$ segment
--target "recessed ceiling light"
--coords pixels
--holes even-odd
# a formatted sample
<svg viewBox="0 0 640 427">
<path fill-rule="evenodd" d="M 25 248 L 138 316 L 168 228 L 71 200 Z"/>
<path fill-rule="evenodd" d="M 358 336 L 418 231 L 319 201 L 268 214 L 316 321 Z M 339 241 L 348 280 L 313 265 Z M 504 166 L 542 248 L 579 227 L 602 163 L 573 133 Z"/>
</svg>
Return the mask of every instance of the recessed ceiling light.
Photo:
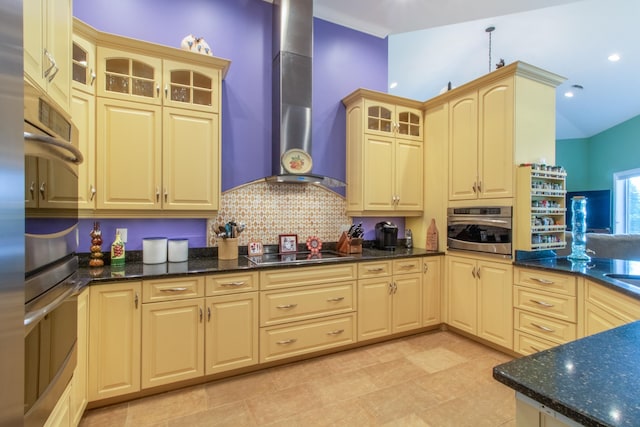
<svg viewBox="0 0 640 427">
<path fill-rule="evenodd" d="M 608 56 L 608 60 L 612 62 L 616 62 L 620 60 L 621 59 L 619 54 L 615 53 Z"/>
<path fill-rule="evenodd" d="M 392 82 L 389 87 L 391 89 L 393 89 L 397 87 L 398 85 L 398 83 L 396 82 Z"/>
<path fill-rule="evenodd" d="M 572 98 L 574 95 L 575 94 L 571 91 L 566 91 L 564 94 L 564 96 L 568 98 Z"/>
</svg>

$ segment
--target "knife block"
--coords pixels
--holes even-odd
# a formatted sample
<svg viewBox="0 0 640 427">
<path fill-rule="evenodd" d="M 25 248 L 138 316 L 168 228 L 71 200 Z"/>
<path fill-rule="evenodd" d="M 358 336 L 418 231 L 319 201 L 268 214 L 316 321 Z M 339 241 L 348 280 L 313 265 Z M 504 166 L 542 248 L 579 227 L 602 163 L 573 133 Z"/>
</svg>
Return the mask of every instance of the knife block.
<svg viewBox="0 0 640 427">
<path fill-rule="evenodd" d="M 347 233 L 343 232 L 340 237 L 337 243 L 336 247 L 339 252 L 349 254 L 358 253 L 362 253 L 362 242 L 363 242 L 362 238 L 352 238 L 348 237 Z"/>
</svg>

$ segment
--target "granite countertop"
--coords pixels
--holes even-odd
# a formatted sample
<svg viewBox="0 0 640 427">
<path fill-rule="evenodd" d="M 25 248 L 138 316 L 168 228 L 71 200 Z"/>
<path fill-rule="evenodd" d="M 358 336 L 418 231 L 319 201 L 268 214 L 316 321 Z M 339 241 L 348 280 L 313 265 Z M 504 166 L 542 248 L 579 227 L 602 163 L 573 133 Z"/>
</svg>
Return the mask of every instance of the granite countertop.
<svg viewBox="0 0 640 427">
<path fill-rule="evenodd" d="M 587 262 L 577 262 L 569 260 L 567 257 L 547 257 L 545 258 L 518 260 L 513 263 L 516 266 L 553 271 L 553 272 L 566 273 L 582 276 L 636 299 L 640 299 L 640 288 L 613 278 L 607 277 L 606 274 L 640 275 L 640 261 L 614 259 L 594 258 Z"/>
<path fill-rule="evenodd" d="M 493 376 L 498 381 L 567 417 L 586 426 L 638 426 L 640 422 L 640 406 L 638 399 L 640 392 L 640 320 L 626 325 L 587 337 L 497 366 L 493 369 Z"/>
<path fill-rule="evenodd" d="M 158 278 L 193 274 L 230 273 L 245 270 L 261 270 L 273 268 L 289 268 L 350 262 L 370 261 L 388 259 L 444 255 L 444 253 L 415 248 L 409 249 L 400 247 L 393 251 L 365 248 L 362 253 L 346 255 L 342 257 L 324 259 L 320 258 L 298 263 L 282 263 L 266 265 L 257 265 L 253 263 L 244 255 L 240 254 L 237 259 L 229 260 L 219 260 L 213 248 L 191 251 L 187 261 L 178 263 L 170 262 L 158 264 L 144 264 L 140 254 L 127 254 L 128 258 L 124 266 L 119 267 L 107 265 L 97 268 L 81 267 L 78 271 L 79 277 L 87 282 L 103 283 L 110 281 L 135 280 Z"/>
</svg>

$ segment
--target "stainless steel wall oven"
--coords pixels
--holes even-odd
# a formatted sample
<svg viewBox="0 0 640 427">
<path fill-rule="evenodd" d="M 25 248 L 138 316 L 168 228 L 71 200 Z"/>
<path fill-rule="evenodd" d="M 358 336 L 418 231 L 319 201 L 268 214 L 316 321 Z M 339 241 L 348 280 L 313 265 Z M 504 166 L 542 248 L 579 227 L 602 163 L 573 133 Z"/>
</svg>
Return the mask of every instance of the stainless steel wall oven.
<svg viewBox="0 0 640 427">
<path fill-rule="evenodd" d="M 448 208 L 447 235 L 447 246 L 451 249 L 457 249 L 498 255 L 510 257 L 512 253 L 512 207 L 464 207 L 462 208 Z"/>
<path fill-rule="evenodd" d="M 77 277 L 78 260 L 76 254 L 78 243 L 78 177 L 77 166 L 83 159 L 77 147 L 77 132 L 68 116 L 58 110 L 45 96 L 32 86 L 25 82 L 24 146 L 25 156 L 25 279 L 24 402 L 24 426 L 40 426 L 45 422 L 70 380 L 76 365 L 77 311 L 77 292 L 79 288 Z"/>
</svg>

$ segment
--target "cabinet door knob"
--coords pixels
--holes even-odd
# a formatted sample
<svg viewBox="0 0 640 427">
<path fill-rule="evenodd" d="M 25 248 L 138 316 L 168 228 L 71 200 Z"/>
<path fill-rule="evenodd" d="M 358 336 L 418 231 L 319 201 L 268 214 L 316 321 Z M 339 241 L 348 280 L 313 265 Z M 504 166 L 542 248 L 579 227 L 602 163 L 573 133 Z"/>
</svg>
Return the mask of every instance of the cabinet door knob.
<svg viewBox="0 0 640 427">
<path fill-rule="evenodd" d="M 202 308 L 199 308 L 199 317 L 201 324 L 203 320 L 203 312 Z"/>
<path fill-rule="evenodd" d="M 91 77 L 89 86 L 93 86 L 94 83 L 96 79 L 96 75 L 92 68 L 90 75 Z"/>
<path fill-rule="evenodd" d="M 135 292 L 134 297 L 134 304 L 136 309 L 138 308 L 139 302 L 139 297 L 137 292 Z"/>
<path fill-rule="evenodd" d="M 39 188 L 39 190 L 41 197 L 42 200 L 45 200 L 46 196 L 46 182 L 42 182 Z"/>
<path fill-rule="evenodd" d="M 210 321 L 211 319 L 211 309 L 209 306 L 207 309 L 207 321 Z"/>
<path fill-rule="evenodd" d="M 94 200 L 96 193 L 97 192 L 95 187 L 92 184 L 90 187 L 90 194 L 91 192 L 90 199 L 88 200 L 92 201 Z"/>
</svg>

